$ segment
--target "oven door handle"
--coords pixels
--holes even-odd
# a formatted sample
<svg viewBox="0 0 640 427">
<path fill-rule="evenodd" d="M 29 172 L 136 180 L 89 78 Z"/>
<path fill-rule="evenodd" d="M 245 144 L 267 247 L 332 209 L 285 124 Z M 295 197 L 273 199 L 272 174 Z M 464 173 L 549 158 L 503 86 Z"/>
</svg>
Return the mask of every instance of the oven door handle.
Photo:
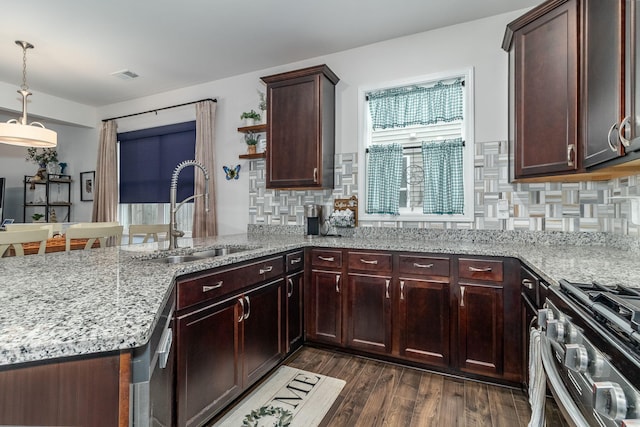
<svg viewBox="0 0 640 427">
<path fill-rule="evenodd" d="M 582 427 L 589 427 L 589 423 L 585 419 L 578 408 L 569 392 L 565 387 L 561 379 L 557 368 L 554 362 L 551 343 L 547 337 L 542 333 L 540 339 L 541 348 L 540 350 L 542 362 L 549 386 L 557 404 L 566 420 L 571 426 Z"/>
</svg>

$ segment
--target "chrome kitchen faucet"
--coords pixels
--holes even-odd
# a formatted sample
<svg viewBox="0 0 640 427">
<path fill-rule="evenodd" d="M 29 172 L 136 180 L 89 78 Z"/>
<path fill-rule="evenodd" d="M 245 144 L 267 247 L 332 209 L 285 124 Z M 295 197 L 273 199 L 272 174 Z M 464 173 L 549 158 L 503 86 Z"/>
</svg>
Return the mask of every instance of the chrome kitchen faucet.
<svg viewBox="0 0 640 427">
<path fill-rule="evenodd" d="M 181 208 L 184 203 L 196 198 L 204 196 L 205 200 L 205 211 L 209 213 L 209 173 L 205 166 L 194 160 L 185 160 L 177 165 L 173 172 L 171 181 L 170 192 L 170 221 L 169 244 L 169 249 L 178 249 L 177 238 L 184 236 L 184 232 L 176 228 L 176 213 Z M 199 194 L 188 197 L 176 205 L 178 176 L 179 176 L 180 171 L 188 166 L 192 166 L 200 168 L 204 174 L 205 178 L 205 194 Z"/>
</svg>

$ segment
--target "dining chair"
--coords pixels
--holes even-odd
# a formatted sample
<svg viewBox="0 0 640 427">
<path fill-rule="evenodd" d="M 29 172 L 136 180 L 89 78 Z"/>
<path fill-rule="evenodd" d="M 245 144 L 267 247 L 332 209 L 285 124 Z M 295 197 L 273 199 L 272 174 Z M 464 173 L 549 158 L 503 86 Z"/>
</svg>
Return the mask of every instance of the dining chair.
<svg viewBox="0 0 640 427">
<path fill-rule="evenodd" d="M 103 225 L 99 225 L 95 227 L 86 226 L 70 227 L 66 230 L 65 237 L 66 242 L 65 247 L 65 251 L 68 252 L 71 250 L 71 239 L 88 239 L 84 249 L 87 250 L 92 248 L 96 240 L 99 241 L 100 247 L 101 248 L 105 247 L 107 238 L 113 237 L 115 240 L 115 245 L 120 246 L 123 230 L 123 226 L 119 225 L 113 225 L 109 226 Z"/>
<path fill-rule="evenodd" d="M 47 229 L 49 233 L 49 238 L 52 238 L 56 232 L 61 234 L 62 227 L 62 223 L 13 223 L 5 226 L 7 231 L 21 231 L 32 230 Z"/>
<path fill-rule="evenodd" d="M 129 226 L 128 237 L 128 244 L 131 245 L 133 241 L 135 235 L 144 235 L 143 243 L 147 243 L 150 238 L 155 242 L 160 242 L 159 236 L 161 235 L 163 240 L 167 240 L 169 231 L 169 224 L 133 224 Z"/>
<path fill-rule="evenodd" d="M 70 228 L 91 227 L 91 228 L 100 227 L 107 227 L 118 226 L 120 222 L 114 221 L 112 222 L 80 222 L 72 224 L 68 227 Z"/>
<path fill-rule="evenodd" d="M 38 229 L 34 229 L 21 231 L 6 231 L 0 233 L 0 258 L 12 245 L 16 256 L 24 256 L 23 243 L 40 242 L 38 254 L 44 254 L 46 249 L 46 245 L 49 234 L 49 230 L 46 228 L 42 228 Z"/>
</svg>

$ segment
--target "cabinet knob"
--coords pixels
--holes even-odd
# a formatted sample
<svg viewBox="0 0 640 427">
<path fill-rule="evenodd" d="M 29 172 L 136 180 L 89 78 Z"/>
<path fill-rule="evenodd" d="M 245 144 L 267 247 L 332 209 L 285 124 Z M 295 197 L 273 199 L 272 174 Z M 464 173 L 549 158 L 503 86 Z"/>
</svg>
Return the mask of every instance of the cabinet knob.
<svg viewBox="0 0 640 427">
<path fill-rule="evenodd" d="M 370 260 L 362 259 L 361 257 L 360 262 L 361 262 L 365 264 L 375 265 L 379 263 L 378 262 L 377 260 Z"/>
<path fill-rule="evenodd" d="M 319 259 L 323 261 L 330 262 L 334 262 L 335 260 L 335 258 L 333 257 L 328 257 L 318 256 Z"/>
<path fill-rule="evenodd" d="M 526 279 L 522 279 L 522 283 L 523 287 L 524 287 L 531 290 L 534 288 L 534 285 L 532 280 L 525 278 Z"/>
<path fill-rule="evenodd" d="M 214 285 L 209 286 L 205 285 L 202 288 L 202 293 L 217 289 L 221 288 L 223 284 L 223 281 L 219 281 Z"/>
<path fill-rule="evenodd" d="M 290 299 L 293 293 L 294 284 L 292 279 L 290 277 L 288 280 L 289 288 L 289 290 L 287 294 L 287 297 Z"/>
<path fill-rule="evenodd" d="M 318 181 L 318 168 L 314 168 L 313 171 L 313 179 L 314 183 L 317 183 Z"/>
<path fill-rule="evenodd" d="M 238 299 L 238 300 L 240 304 L 241 308 L 241 313 L 239 317 L 238 318 L 238 323 L 242 322 L 242 319 L 243 321 L 245 311 L 244 306 L 244 300 L 241 298 Z"/>
<path fill-rule="evenodd" d="M 483 267 L 481 268 L 470 266 L 468 268 L 469 271 L 474 272 L 491 272 L 493 268 L 489 267 Z"/>
<path fill-rule="evenodd" d="M 299 258 L 292 259 L 290 260 L 290 264 L 295 264 L 300 263 L 302 259 L 300 258 L 302 257 L 297 257 Z"/>
<path fill-rule="evenodd" d="M 464 298 L 465 290 L 466 290 L 465 286 L 460 286 L 461 299 L 460 302 L 460 307 L 464 307 Z"/>
<path fill-rule="evenodd" d="M 434 264 L 433 263 L 427 264 L 413 263 L 413 266 L 417 268 L 426 268 L 424 269 L 432 268 Z"/>
<path fill-rule="evenodd" d="M 405 299 L 404 295 L 404 291 L 405 283 L 404 281 L 400 281 L 400 300 L 404 300 Z"/>
<path fill-rule="evenodd" d="M 340 293 L 340 289 L 339 285 L 340 281 L 340 275 L 338 275 L 340 274 L 336 275 L 336 293 Z"/>
<path fill-rule="evenodd" d="M 618 421 L 622 420 L 626 416 L 627 410 L 627 401 L 624 392 L 618 383 L 610 382 L 595 382 L 593 385 L 593 398 L 595 411 L 601 415 L 611 420 Z"/>
<path fill-rule="evenodd" d="M 386 279 L 385 284 L 385 295 L 386 299 L 389 299 L 390 297 L 389 289 L 390 285 L 390 280 L 388 279 Z"/>
<path fill-rule="evenodd" d="M 246 304 L 247 309 L 246 312 L 243 317 L 244 319 L 245 320 L 249 318 L 251 311 L 250 300 L 248 296 L 246 296 L 245 295 L 244 300 L 246 300 Z"/>
<path fill-rule="evenodd" d="M 273 266 L 268 266 L 264 268 L 259 270 L 259 274 L 261 274 L 261 275 L 272 271 L 273 270 Z"/>
</svg>

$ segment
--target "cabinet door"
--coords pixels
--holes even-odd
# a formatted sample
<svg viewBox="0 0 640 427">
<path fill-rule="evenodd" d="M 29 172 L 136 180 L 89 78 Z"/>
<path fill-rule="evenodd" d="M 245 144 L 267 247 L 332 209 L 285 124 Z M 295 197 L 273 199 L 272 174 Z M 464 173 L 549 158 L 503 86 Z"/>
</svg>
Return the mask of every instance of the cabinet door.
<svg viewBox="0 0 640 427">
<path fill-rule="evenodd" d="M 450 359 L 449 333 L 449 283 L 443 282 L 409 279 L 400 278 L 399 286 L 399 313 L 398 317 L 400 342 L 400 356 L 409 359 L 439 366 L 448 367 Z"/>
<path fill-rule="evenodd" d="M 625 26 L 623 9 L 624 1 L 596 0 L 584 0 L 584 19 L 582 95 L 584 133 L 583 158 L 585 167 L 593 166 L 608 160 L 624 155 L 624 149 L 618 138 L 618 127 L 624 116 L 625 100 L 624 62 L 625 58 L 624 46 Z"/>
<path fill-rule="evenodd" d="M 284 280 L 280 279 L 243 295 L 243 301 L 244 310 L 242 323 L 243 347 L 242 359 L 245 382 L 244 388 L 254 383 L 276 365 L 284 354 L 282 347 L 281 335 L 282 316 L 282 293 Z"/>
<path fill-rule="evenodd" d="M 465 283 L 460 283 L 458 290 L 458 340 L 459 366 L 462 371 L 484 375 L 500 376 L 502 372 L 503 350 L 503 302 L 502 287 Z"/>
<path fill-rule="evenodd" d="M 324 342 L 341 345 L 342 341 L 342 278 L 340 272 L 312 271 L 311 278 L 309 301 L 310 306 L 308 324 L 308 334 L 311 339 Z"/>
<path fill-rule="evenodd" d="M 242 387 L 242 367 L 239 361 L 239 332 L 241 317 L 240 303 L 237 298 L 211 306 L 193 313 L 177 318 L 177 373 L 176 377 L 177 411 L 177 426 L 201 425 L 220 409 L 240 394 Z"/>
<path fill-rule="evenodd" d="M 390 277 L 373 276 L 356 274 L 348 274 L 347 345 L 352 348 L 384 353 L 391 353 L 391 308 L 392 294 Z"/>
<path fill-rule="evenodd" d="M 534 319 L 536 319 L 537 313 L 536 309 L 527 297 L 523 293 L 522 298 L 521 323 L 522 321 L 522 351 L 523 369 L 522 376 L 524 385 L 529 386 L 529 351 L 530 343 L 529 341 L 530 329 L 533 325 Z"/>
<path fill-rule="evenodd" d="M 266 188 L 310 187 L 318 187 L 318 176 L 322 162 L 319 142 L 320 138 L 320 116 L 319 109 L 320 97 L 318 75 L 311 75 L 271 84 L 267 87 L 269 103 L 268 143 L 266 181 Z"/>
<path fill-rule="evenodd" d="M 515 32 L 512 55 L 515 114 L 512 125 L 515 138 L 514 146 L 515 178 L 572 172 L 578 168 L 578 131 L 577 127 L 578 111 L 578 46 L 577 23 L 577 0 L 569 0 Z"/>
<path fill-rule="evenodd" d="M 297 348 L 302 344 L 303 332 L 303 288 L 304 272 L 300 272 L 287 277 L 286 290 L 286 351 L 287 353 Z"/>
</svg>

